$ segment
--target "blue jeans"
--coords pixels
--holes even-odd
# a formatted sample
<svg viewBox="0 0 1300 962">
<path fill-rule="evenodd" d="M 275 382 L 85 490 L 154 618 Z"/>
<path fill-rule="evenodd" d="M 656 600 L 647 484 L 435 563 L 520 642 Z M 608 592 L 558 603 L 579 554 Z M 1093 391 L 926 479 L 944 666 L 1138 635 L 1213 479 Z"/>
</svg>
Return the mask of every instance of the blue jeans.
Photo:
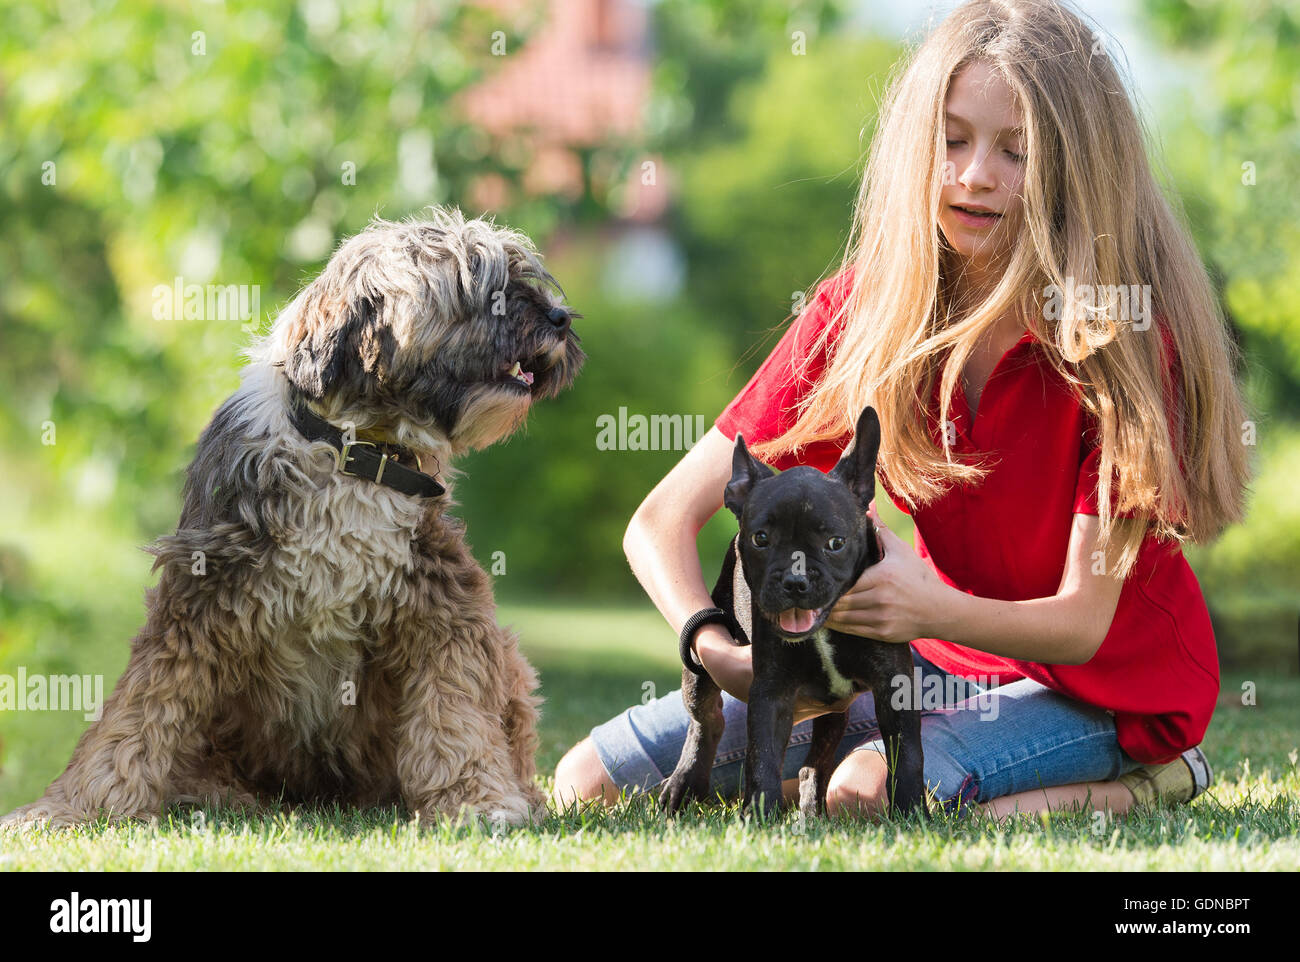
<svg viewBox="0 0 1300 962">
<path fill-rule="evenodd" d="M 952 810 L 1030 789 L 1085 782 L 1113 780 L 1141 765 L 1118 746 L 1114 719 L 1107 711 L 1070 699 L 1026 678 L 999 687 L 996 679 L 965 679 L 945 672 L 913 651 L 915 688 L 921 694 L 924 773 L 929 788 L 944 807 Z M 618 788 L 650 790 L 672 774 L 684 745 L 689 719 L 678 689 L 643 705 L 637 705 L 591 730 L 591 738 L 601 762 Z M 746 705 L 723 692 L 725 728 L 714 763 L 710 788 L 728 798 L 741 792 L 746 741 Z M 851 705 L 847 730 L 836 752 L 836 765 L 855 750 L 884 752 L 871 693 L 864 693 Z M 783 779 L 796 779 L 812 736 L 812 720 L 794 726 L 785 758 Z"/>
</svg>

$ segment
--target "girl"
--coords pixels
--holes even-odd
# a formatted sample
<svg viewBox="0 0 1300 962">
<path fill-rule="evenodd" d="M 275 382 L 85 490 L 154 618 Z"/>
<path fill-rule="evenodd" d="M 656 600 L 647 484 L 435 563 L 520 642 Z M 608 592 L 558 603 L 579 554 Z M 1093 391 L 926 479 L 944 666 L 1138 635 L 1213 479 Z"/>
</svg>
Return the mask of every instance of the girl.
<svg viewBox="0 0 1300 962">
<path fill-rule="evenodd" d="M 823 284 L 755 376 L 635 513 L 623 542 L 634 573 L 675 630 L 711 602 L 695 549 L 695 535 L 721 505 L 736 433 L 776 468 L 806 463 L 828 471 L 850 440 L 854 416 L 869 402 L 882 418 L 880 481 L 892 500 L 915 519 L 915 551 L 876 520 L 885 555 L 832 610 L 829 624 L 841 631 L 913 646 L 922 705 L 926 779 L 938 802 L 953 809 L 978 803 L 994 815 L 1084 805 L 1118 812 L 1158 796 L 1187 801 L 1209 784 L 1209 767 L 1198 748 L 1218 697 L 1218 655 L 1204 600 L 1179 545 L 1209 539 L 1242 516 L 1247 458 L 1238 437 L 1244 417 L 1230 343 L 1203 265 L 1149 170 L 1139 123 L 1112 62 L 1078 14 L 1055 0 L 973 0 L 954 11 L 919 49 L 886 99 L 858 200 L 853 232 L 839 272 Z M 598 726 L 560 762 L 555 795 L 560 804 L 655 786 L 673 770 L 689 723 L 679 695 L 673 693 Z M 725 692 L 726 733 L 717 755 L 712 787 L 729 795 L 740 789 L 751 651 L 709 624 L 694 634 L 692 650 Z M 880 812 L 887 802 L 886 767 L 870 694 L 854 700 L 827 801 L 830 812 Z M 784 775 L 792 795 L 812 725 L 805 721 L 794 729 Z M 829 707 L 803 703 L 797 722 Z"/>
</svg>

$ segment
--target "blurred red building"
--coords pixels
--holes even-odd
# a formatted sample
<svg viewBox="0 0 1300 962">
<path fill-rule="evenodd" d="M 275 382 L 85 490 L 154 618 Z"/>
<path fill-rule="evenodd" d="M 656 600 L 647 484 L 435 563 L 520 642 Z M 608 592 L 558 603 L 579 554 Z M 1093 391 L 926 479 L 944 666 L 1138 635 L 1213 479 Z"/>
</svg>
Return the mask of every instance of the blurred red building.
<svg viewBox="0 0 1300 962">
<path fill-rule="evenodd" d="M 635 0 L 476 0 L 481 6 L 493 9 L 509 25 L 543 12 L 543 21 L 517 50 L 504 47 L 501 67 L 456 100 L 460 113 L 490 136 L 489 150 L 527 156 L 523 186 L 532 195 L 557 194 L 571 198 L 582 195 L 585 163 L 594 192 L 603 193 L 620 185 L 608 183 L 612 154 L 602 164 L 601 148 L 635 146 L 642 137 L 650 94 L 650 50 L 649 17 L 645 5 Z M 657 158 L 646 155 L 628 171 L 616 209 L 626 219 L 643 223 L 657 221 L 667 203 Z M 496 174 L 484 174 L 471 187 L 473 205 L 491 211 L 505 205 L 510 186 Z M 652 179 L 644 176 L 646 163 L 653 164 Z"/>
</svg>

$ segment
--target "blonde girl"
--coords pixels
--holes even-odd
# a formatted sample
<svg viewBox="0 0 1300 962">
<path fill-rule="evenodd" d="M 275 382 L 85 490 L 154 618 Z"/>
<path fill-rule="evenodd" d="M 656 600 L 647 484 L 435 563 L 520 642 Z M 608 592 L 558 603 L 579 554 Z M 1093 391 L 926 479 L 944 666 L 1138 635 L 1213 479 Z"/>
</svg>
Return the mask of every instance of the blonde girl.
<svg viewBox="0 0 1300 962">
<path fill-rule="evenodd" d="M 1242 517 L 1247 465 L 1238 432 L 1245 417 L 1229 340 L 1209 281 L 1186 230 L 1152 175 L 1139 122 L 1118 72 L 1095 33 L 1071 7 L 1053 0 L 972 0 L 952 12 L 908 60 L 883 104 L 842 265 L 816 291 L 771 355 L 705 436 L 649 494 L 629 524 L 624 545 L 634 573 L 675 631 L 711 603 L 694 537 L 721 505 L 737 432 L 771 465 L 830 468 L 848 443 L 855 414 L 870 403 L 883 422 L 880 485 L 915 522 L 914 548 L 877 523 L 885 555 L 832 610 L 829 624 L 842 631 L 912 646 L 917 681 L 932 697 L 922 722 L 926 779 L 937 803 L 960 810 L 979 805 L 996 815 L 1083 805 L 1120 812 L 1156 796 L 1188 801 L 1210 782 L 1209 766 L 1199 748 L 1218 694 L 1218 660 L 1206 605 L 1180 545 L 1207 540 Z M 555 776 L 560 803 L 656 786 L 674 768 L 689 723 L 677 692 L 599 725 L 564 757 Z M 714 624 L 697 631 L 691 650 L 725 691 L 726 735 L 718 753 L 712 786 L 725 796 L 740 787 L 751 652 Z M 887 805 L 886 767 L 870 694 L 848 704 L 850 721 L 827 797 L 831 813 L 877 813 Z M 792 790 L 814 716 L 832 706 L 802 703 L 785 762 Z"/>
</svg>

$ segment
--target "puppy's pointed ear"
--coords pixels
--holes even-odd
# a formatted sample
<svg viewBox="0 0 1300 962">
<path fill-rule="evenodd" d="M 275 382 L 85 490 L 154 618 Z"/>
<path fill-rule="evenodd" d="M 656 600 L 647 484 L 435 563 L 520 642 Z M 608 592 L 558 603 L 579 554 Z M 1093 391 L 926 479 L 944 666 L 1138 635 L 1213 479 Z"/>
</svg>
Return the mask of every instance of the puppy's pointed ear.
<svg viewBox="0 0 1300 962">
<path fill-rule="evenodd" d="M 869 405 L 860 414 L 857 424 L 852 448 L 843 455 L 830 474 L 848 486 L 859 502 L 863 511 L 867 510 L 874 496 L 875 486 L 875 470 L 881 437 L 880 425 L 877 414 Z"/>
<path fill-rule="evenodd" d="M 754 458 L 749 452 L 742 434 L 737 434 L 733 455 L 733 468 L 732 477 L 724 490 L 724 504 L 739 520 L 754 486 L 761 480 L 774 476 L 774 471 L 766 465 Z"/>
</svg>

